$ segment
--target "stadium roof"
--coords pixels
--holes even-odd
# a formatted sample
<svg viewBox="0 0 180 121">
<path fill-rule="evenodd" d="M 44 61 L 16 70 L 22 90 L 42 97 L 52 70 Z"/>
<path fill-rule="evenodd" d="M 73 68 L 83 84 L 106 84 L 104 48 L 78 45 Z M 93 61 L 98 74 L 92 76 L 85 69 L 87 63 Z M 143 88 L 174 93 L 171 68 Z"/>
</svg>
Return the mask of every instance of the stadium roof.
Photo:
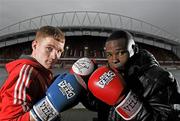
<svg viewBox="0 0 180 121">
<path fill-rule="evenodd" d="M 39 16 L 51 13 L 61 12 L 72 11 L 100 11 L 119 14 L 145 21 L 159 27 L 180 38 L 180 1 L 178 0 L 50 0 L 52 1 L 46 0 L 0 0 L 0 29 L 1 29 L 7 26 L 32 17 Z"/>
</svg>

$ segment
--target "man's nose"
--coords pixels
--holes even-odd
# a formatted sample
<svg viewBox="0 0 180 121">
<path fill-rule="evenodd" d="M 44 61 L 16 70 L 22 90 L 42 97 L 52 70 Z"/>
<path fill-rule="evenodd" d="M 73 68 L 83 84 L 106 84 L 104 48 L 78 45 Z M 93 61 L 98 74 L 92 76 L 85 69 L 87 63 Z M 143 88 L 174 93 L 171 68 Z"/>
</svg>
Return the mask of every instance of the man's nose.
<svg viewBox="0 0 180 121">
<path fill-rule="evenodd" d="M 117 60 L 118 58 L 118 54 L 114 54 L 116 53 L 112 54 L 112 60 Z"/>
</svg>

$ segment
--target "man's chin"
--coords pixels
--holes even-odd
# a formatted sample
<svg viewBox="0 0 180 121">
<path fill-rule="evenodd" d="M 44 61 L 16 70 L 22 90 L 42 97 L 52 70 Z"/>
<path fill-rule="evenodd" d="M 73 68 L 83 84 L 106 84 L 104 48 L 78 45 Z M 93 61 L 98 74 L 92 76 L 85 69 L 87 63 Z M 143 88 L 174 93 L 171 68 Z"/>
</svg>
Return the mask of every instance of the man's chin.
<svg viewBox="0 0 180 121">
<path fill-rule="evenodd" d="M 53 68 L 53 66 L 51 65 L 46 65 L 45 68 L 49 70 Z"/>
<path fill-rule="evenodd" d="M 49 66 L 48 69 L 53 69 L 55 67 L 53 66 Z"/>
</svg>

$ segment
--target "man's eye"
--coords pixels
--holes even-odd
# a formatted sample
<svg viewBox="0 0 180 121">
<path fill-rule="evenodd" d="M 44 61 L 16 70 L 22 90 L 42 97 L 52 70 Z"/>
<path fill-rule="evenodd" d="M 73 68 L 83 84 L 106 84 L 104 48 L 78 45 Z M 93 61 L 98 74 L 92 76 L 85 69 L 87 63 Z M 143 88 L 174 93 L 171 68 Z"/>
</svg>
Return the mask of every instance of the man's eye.
<svg viewBox="0 0 180 121">
<path fill-rule="evenodd" d="M 58 50 L 57 53 L 62 53 L 63 51 L 62 50 Z"/>
<path fill-rule="evenodd" d="M 54 49 L 50 47 L 47 47 L 47 51 L 50 52 Z"/>
<path fill-rule="evenodd" d="M 119 56 L 121 56 L 128 52 L 129 51 L 123 50 L 122 50 L 118 52 Z"/>
<path fill-rule="evenodd" d="M 113 55 L 110 53 L 106 53 L 106 57 L 111 57 Z"/>
<path fill-rule="evenodd" d="M 59 55 L 63 54 L 62 53 L 62 51 L 58 50 L 57 53 Z"/>
</svg>

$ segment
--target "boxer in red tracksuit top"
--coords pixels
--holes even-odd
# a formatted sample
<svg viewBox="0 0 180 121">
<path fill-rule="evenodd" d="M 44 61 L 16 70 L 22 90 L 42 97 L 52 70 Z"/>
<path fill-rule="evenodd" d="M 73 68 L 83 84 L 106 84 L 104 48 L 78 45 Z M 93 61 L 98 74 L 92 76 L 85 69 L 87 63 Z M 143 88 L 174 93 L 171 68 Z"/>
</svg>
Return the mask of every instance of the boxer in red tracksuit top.
<svg viewBox="0 0 180 121">
<path fill-rule="evenodd" d="M 25 121 L 29 120 L 29 115 L 28 111 L 32 108 L 33 104 L 44 96 L 44 92 L 45 92 L 52 82 L 52 73 L 48 70 L 47 70 L 40 64 L 35 60 L 32 58 L 22 58 L 24 59 L 19 59 L 15 61 L 8 63 L 6 66 L 7 71 L 9 75 L 5 83 L 1 89 L 0 92 L 1 99 L 1 109 L 0 118 L 1 120 L 5 119 L 9 120 L 16 119 Z"/>
<path fill-rule="evenodd" d="M 16 60 L 5 65 L 8 73 L 8 75 L 7 79 L 3 85 L 0 90 L 0 121 L 35 121 L 34 116 L 31 115 L 30 111 L 35 103 L 45 96 L 45 92 L 52 82 L 52 75 L 51 70 L 53 66 L 57 61 L 60 57 L 64 49 L 65 39 L 65 37 L 63 33 L 59 28 L 50 26 L 46 26 L 42 27 L 37 31 L 35 39 L 32 43 L 32 53 L 28 58 L 24 58 Z"/>
</svg>

